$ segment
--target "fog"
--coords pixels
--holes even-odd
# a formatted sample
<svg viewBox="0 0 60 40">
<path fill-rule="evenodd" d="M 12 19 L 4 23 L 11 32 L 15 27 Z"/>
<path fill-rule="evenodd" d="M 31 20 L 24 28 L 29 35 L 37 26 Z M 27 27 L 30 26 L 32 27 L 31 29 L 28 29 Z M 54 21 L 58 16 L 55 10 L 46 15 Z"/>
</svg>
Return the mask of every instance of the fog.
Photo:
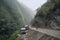
<svg viewBox="0 0 60 40">
<path fill-rule="evenodd" d="M 32 0 L 34 1 L 30 0 L 18 0 L 19 3 L 23 3 L 24 4 L 28 7 L 33 10 L 35 10 L 39 7 L 40 7 L 48 0 Z"/>
</svg>

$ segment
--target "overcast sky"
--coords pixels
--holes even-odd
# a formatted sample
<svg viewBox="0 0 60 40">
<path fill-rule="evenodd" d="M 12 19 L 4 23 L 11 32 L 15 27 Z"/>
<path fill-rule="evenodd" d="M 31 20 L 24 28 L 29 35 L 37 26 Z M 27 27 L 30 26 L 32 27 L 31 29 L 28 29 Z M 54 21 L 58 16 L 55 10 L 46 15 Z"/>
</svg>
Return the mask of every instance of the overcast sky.
<svg viewBox="0 0 60 40">
<path fill-rule="evenodd" d="M 33 10 L 34 10 L 45 3 L 47 0 L 18 0 L 18 2 L 25 4 L 25 5 Z"/>
</svg>

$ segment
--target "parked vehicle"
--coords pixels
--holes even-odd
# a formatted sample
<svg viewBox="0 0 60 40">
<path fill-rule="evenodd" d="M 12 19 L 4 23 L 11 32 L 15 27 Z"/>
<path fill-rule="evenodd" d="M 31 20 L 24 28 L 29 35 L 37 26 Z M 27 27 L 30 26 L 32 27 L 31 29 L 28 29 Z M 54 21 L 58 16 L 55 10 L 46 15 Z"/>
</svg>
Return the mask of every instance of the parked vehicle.
<svg viewBox="0 0 60 40">
<path fill-rule="evenodd" d="M 29 25 L 25 25 L 26 30 L 29 30 Z"/>
<path fill-rule="evenodd" d="M 22 29 L 21 27 L 21 34 L 26 34 L 29 29 L 29 25 L 25 25 Z"/>
<path fill-rule="evenodd" d="M 21 34 L 26 34 L 26 28 L 21 28 Z"/>
</svg>

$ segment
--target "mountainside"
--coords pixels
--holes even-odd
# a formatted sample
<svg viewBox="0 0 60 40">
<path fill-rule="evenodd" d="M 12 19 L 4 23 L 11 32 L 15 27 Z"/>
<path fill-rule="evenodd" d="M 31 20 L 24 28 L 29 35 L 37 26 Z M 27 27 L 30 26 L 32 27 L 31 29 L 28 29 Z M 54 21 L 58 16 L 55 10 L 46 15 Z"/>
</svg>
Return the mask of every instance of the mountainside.
<svg viewBox="0 0 60 40">
<path fill-rule="evenodd" d="M 21 9 L 19 9 L 19 5 L 17 1 L 18 0 L 0 0 L 0 40 L 16 40 L 17 36 L 18 38 L 17 33 L 20 33 L 18 31 L 23 24 L 24 26 L 24 22 L 22 21 L 24 21 L 22 16 L 19 10 Z"/>
<path fill-rule="evenodd" d="M 40 28 L 44 28 L 53 29 L 60 30 L 60 0 L 49 0 L 43 5 L 42 5 L 41 9 L 40 6 L 37 10 L 37 13 L 34 20 L 33 19 L 32 25 L 33 27 Z"/>
</svg>

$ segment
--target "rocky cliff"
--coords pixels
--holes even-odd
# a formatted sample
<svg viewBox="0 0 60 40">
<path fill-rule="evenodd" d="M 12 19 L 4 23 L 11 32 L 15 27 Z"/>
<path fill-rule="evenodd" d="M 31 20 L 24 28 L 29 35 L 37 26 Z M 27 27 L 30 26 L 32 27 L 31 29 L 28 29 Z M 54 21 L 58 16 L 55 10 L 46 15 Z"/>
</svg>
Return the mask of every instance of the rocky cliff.
<svg viewBox="0 0 60 40">
<path fill-rule="evenodd" d="M 41 28 L 46 29 L 54 30 L 52 29 L 59 31 L 60 31 L 60 0 L 47 0 L 47 2 L 43 5 L 42 5 L 41 9 L 40 7 L 36 10 L 37 12 L 35 18 L 32 20 L 31 25 L 33 27 L 34 29 L 34 27 L 38 29 L 39 28 L 43 29 Z M 57 38 L 50 35 L 48 35 L 44 33 L 40 32 L 42 33 L 32 30 L 29 30 L 28 35 L 28 40 L 60 40 L 60 39 Z M 43 31 L 43 30 L 42 29 L 42 31 Z"/>
<path fill-rule="evenodd" d="M 60 30 L 60 0 L 49 0 L 43 5 L 42 6 L 42 7 L 37 9 L 37 13 L 34 20 L 33 21 L 32 26 L 33 26 L 37 28 L 46 28 L 51 29 Z"/>
</svg>

